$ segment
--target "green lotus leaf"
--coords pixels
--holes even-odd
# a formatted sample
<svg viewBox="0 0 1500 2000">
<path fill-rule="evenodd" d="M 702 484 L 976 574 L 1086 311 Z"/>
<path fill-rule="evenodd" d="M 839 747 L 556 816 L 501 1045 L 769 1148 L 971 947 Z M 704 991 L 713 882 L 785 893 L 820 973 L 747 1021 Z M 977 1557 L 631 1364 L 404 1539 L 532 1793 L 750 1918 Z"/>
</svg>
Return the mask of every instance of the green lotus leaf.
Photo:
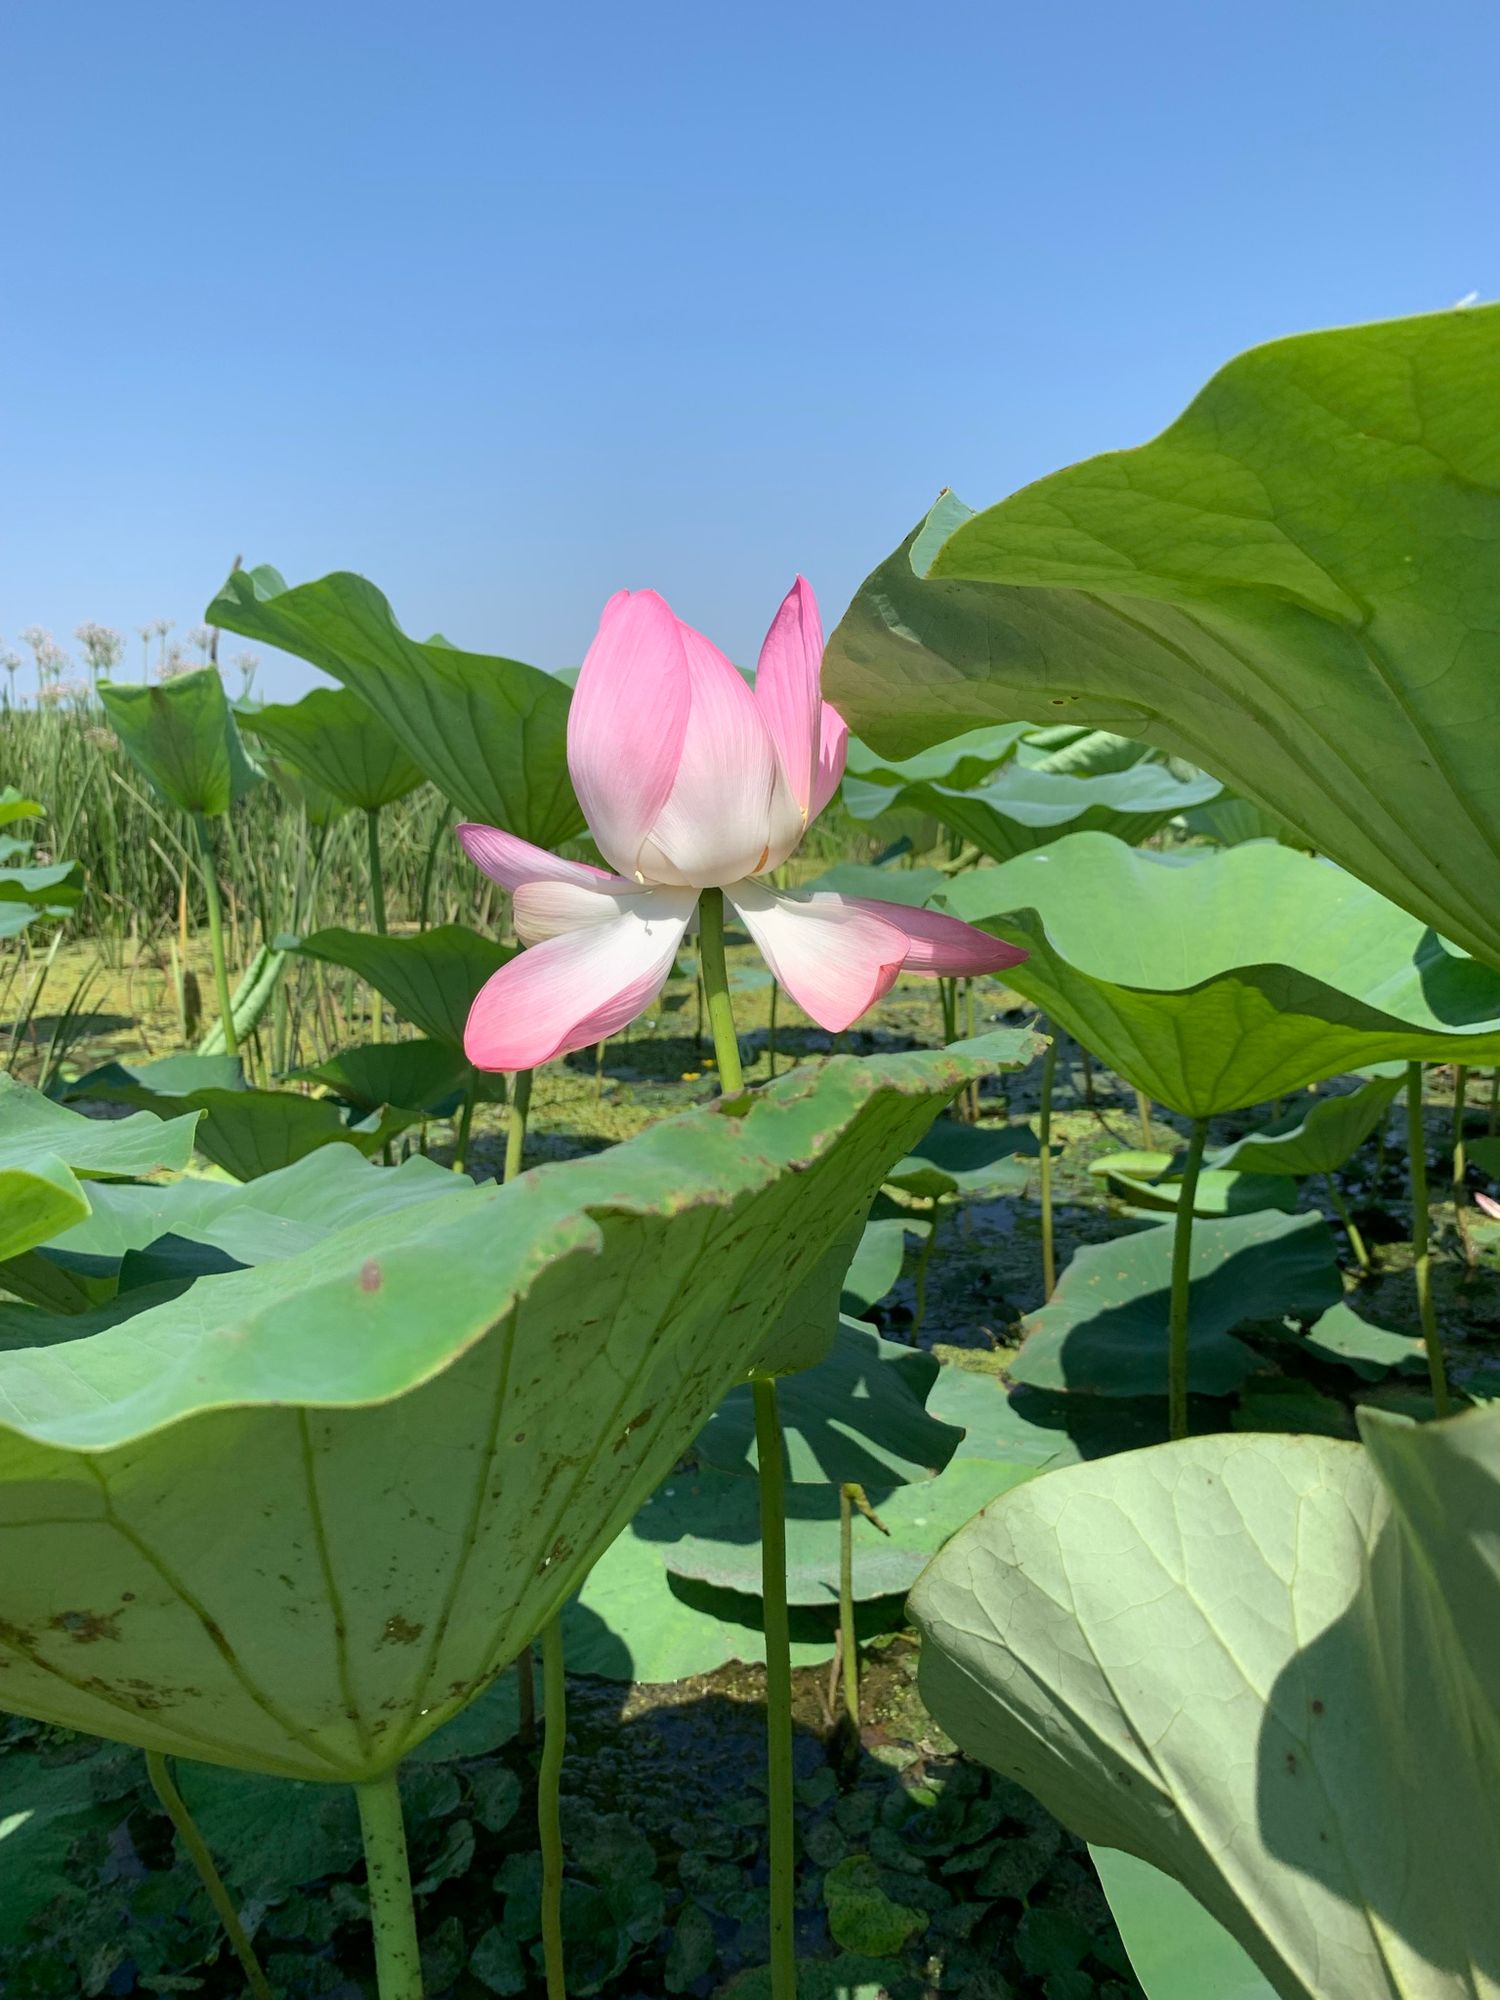
<svg viewBox="0 0 1500 2000">
<path fill-rule="evenodd" d="M 855 736 L 847 744 L 846 773 L 857 781 L 887 790 L 898 790 L 910 784 L 935 783 L 965 790 L 979 784 L 1014 756 L 1028 727 L 1023 722 L 981 728 L 937 744 L 912 757 L 894 762 L 882 757 Z"/>
<path fill-rule="evenodd" d="M 1149 747 L 1136 739 L 1108 731 L 1066 725 L 1030 732 L 1017 748 L 1017 763 L 1032 769 L 1081 777 L 1092 777 L 1128 769 L 1154 756 Z"/>
<path fill-rule="evenodd" d="M 1024 1051 L 1029 1037 L 995 1036 L 966 1047 L 798 1070 L 757 1095 L 741 1118 L 698 1110 L 607 1151 L 358 1223 L 287 1259 L 199 1281 L 185 1294 L 90 1339 L 0 1356 L 0 1508 L 9 1558 L 0 1579 L 0 1703 L 14 1711 L 174 1753 L 286 1775 L 358 1782 L 380 1773 L 467 1703 L 555 1613 L 731 1388 L 772 1349 L 830 1248 L 855 1230 L 886 1169 L 965 1082 Z"/>
<path fill-rule="evenodd" d="M 444 924 L 411 936 L 391 937 L 334 928 L 321 930 L 302 940 L 295 948 L 307 956 L 351 970 L 377 990 L 403 1018 L 413 1023 L 423 1035 L 461 1051 L 469 1007 L 480 988 L 516 951 L 462 926 Z"/>
<path fill-rule="evenodd" d="M 498 825 L 542 847 L 553 848 L 584 830 L 584 822 L 568 776 L 565 732 L 571 692 L 552 676 L 516 660 L 466 653 L 436 638 L 420 643 L 401 630 L 385 597 L 366 579 L 342 571 L 293 589 L 269 566 L 233 572 L 206 614 L 209 621 L 310 660 L 363 700 L 423 772 L 466 817 Z"/>
<path fill-rule="evenodd" d="M 1391 1105 L 1404 1086 L 1404 1066 L 1392 1065 L 1389 1073 L 1372 1076 L 1348 1093 L 1298 1101 L 1280 1118 L 1213 1152 L 1208 1159 L 1215 1170 L 1233 1168 L 1260 1176 L 1329 1173 L 1342 1166 L 1381 1125 Z"/>
<path fill-rule="evenodd" d="M 306 780 L 349 807 L 372 812 L 403 797 L 424 782 L 424 771 L 405 753 L 401 743 L 358 695 L 346 689 L 315 688 L 293 704 L 276 704 L 240 711 L 240 726 L 292 766 Z"/>
<path fill-rule="evenodd" d="M 1223 846 L 1233 846 L 1252 840 L 1278 840 L 1284 844 L 1310 850 L 1315 843 L 1284 819 L 1245 799 L 1225 794 L 1219 798 L 1193 809 L 1184 816 L 1189 831 Z"/>
<path fill-rule="evenodd" d="M 908 786 L 885 797 L 884 809 L 925 811 L 990 857 L 1002 861 L 1052 842 L 1065 832 L 1094 832 L 1134 843 L 1145 839 L 1191 807 L 1215 795 L 1220 786 L 1215 778 L 1179 779 L 1161 764 L 1139 763 L 1128 769 L 1096 777 L 1074 777 L 1015 766 L 977 790 L 961 792 L 937 785 Z M 867 799 L 846 801 L 856 818 Z"/>
<path fill-rule="evenodd" d="M 86 1180 L 123 1179 L 182 1169 L 191 1156 L 197 1115 L 160 1118 L 144 1111 L 117 1121 L 86 1118 L 0 1072 L 0 1260 L 17 1257 L 89 1215 L 89 1199 L 81 1183 Z"/>
<path fill-rule="evenodd" d="M 1119 1849 L 1100 1846 L 1090 1852 L 1133 1968 L 1149 2000 L 1270 2000 L 1276 1993 L 1243 1949 L 1181 1884 L 1150 1864 Z"/>
<path fill-rule="evenodd" d="M 343 1101 L 366 1113 L 390 1105 L 445 1117 L 454 1108 L 465 1086 L 469 1068 L 450 1044 L 423 1039 L 348 1047 L 325 1060 L 293 1072 L 296 1080 L 318 1082 Z"/>
<path fill-rule="evenodd" d="M 324 829 L 353 808 L 288 762 L 269 753 L 262 744 L 258 761 L 265 774 L 293 804 L 302 808 L 310 825 Z"/>
<path fill-rule="evenodd" d="M 227 812 L 260 778 L 247 758 L 218 672 L 209 666 L 151 687 L 101 682 L 98 690 L 108 718 L 128 756 L 167 803 L 188 813 L 212 816 Z"/>
<path fill-rule="evenodd" d="M 138 1063 L 108 1062 L 65 1085 L 63 1094 L 67 1100 L 125 1104 L 150 1109 L 161 1099 L 183 1097 L 198 1089 L 243 1090 L 248 1088 L 241 1058 L 220 1053 L 183 1052 Z"/>
<path fill-rule="evenodd" d="M 1297 1344 L 1317 1361 L 1345 1366 L 1368 1381 L 1387 1376 L 1394 1369 L 1425 1372 L 1425 1351 L 1420 1337 L 1391 1331 L 1366 1319 L 1344 1300 L 1320 1314 Z"/>
<path fill-rule="evenodd" d="M 1239 794 L 1306 831 L 1309 842 L 1477 956 L 1500 962 L 1500 801 L 1493 785 L 1488 727 L 1500 640 L 1500 492 L 1500 307 L 1490 306 L 1295 337 L 1247 352 L 1221 370 L 1168 431 L 1143 448 L 1098 457 L 1042 480 L 978 516 L 946 496 L 920 531 L 863 586 L 829 644 L 823 689 L 854 729 L 897 757 L 958 731 L 1027 715 L 1137 734 L 1218 774 Z"/>
<path fill-rule="evenodd" d="M 900 1277 L 904 1261 L 907 1234 L 916 1232 L 917 1220 L 902 1213 L 874 1216 L 865 1225 L 858 1246 L 841 1282 L 841 1310 L 857 1318 L 889 1293 Z"/>
<path fill-rule="evenodd" d="M 833 892 L 844 896 L 876 899 L 921 908 L 947 886 L 949 877 L 938 868 L 881 866 L 871 864 L 839 863 L 801 886 L 808 892 Z"/>
<path fill-rule="evenodd" d="M 933 1124 L 914 1153 L 893 1165 L 886 1182 L 907 1194 L 927 1200 L 950 1198 L 984 1199 L 1021 1192 L 1027 1182 L 1031 1162 L 1039 1158 L 1039 1142 L 1029 1127 L 1022 1125 L 999 1126 L 966 1124 L 954 1119 L 940 1119 Z"/>
<path fill-rule="evenodd" d="M 819 1363 L 783 1381 L 779 1398 L 786 1476 L 792 1484 L 835 1485 L 850 1482 L 875 1487 L 932 1479 L 946 1466 L 964 1433 L 932 1416 L 924 1406 L 939 1373 L 939 1363 L 928 1353 L 882 1339 L 873 1328 L 843 1315 L 832 1348 Z M 747 1383 L 732 1390 L 699 1435 L 693 1452 L 701 1464 L 723 1472 L 752 1475 L 758 1468 L 752 1391 Z"/>
<path fill-rule="evenodd" d="M 1026 1338 L 1009 1372 L 1014 1382 L 1048 1390 L 1123 1397 L 1165 1395 L 1167 1380 L 1167 1330 L 1175 1224 L 1161 1224 L 1111 1241 L 1080 1247 L 1062 1273 L 1050 1302 L 1026 1319 Z M 1236 1391 L 1259 1362 L 1231 1330 L 1243 1323 L 1293 1313 L 1310 1317 L 1343 1299 L 1333 1236 L 1320 1216 L 1269 1211 L 1206 1221 L 1195 1226 L 1191 1240 L 1189 1384 L 1191 1392 L 1222 1397 Z"/>
<path fill-rule="evenodd" d="M 1170 1172 L 1176 1156 L 1163 1152 L 1129 1150 L 1097 1158 L 1088 1164 L 1089 1174 L 1105 1181 L 1111 1195 L 1141 1210 L 1175 1213 L 1180 1205 L 1182 1181 Z M 1192 1209 L 1195 1217 L 1218 1217 L 1256 1212 L 1271 1208 L 1290 1210 L 1297 1204 L 1297 1188 L 1285 1177 L 1215 1168 L 1199 1172 Z"/>
<path fill-rule="evenodd" d="M 1006 972 L 1007 982 L 1154 1100 L 1190 1117 L 1209 1116 L 1272 1099 L 1312 1082 L 1384 1060 L 1490 1061 L 1500 1052 L 1500 974 L 1454 950 L 1397 906 L 1336 866 L 1279 846 L 1258 843 L 1186 859 L 1136 851 L 1103 835 L 1082 832 L 996 867 L 955 876 L 943 899 L 946 910 L 1026 948 L 1030 958 Z"/>
<path fill-rule="evenodd" d="M 84 887 L 83 867 L 74 860 L 37 865 L 0 866 L 0 940 L 14 936 L 39 918 L 60 918 L 71 914 L 81 899 Z M 16 845 L 29 850 L 29 842 Z"/>
<path fill-rule="evenodd" d="M 45 807 L 38 801 L 25 796 L 16 788 L 8 785 L 0 788 L 0 827 L 20 819 L 46 817 Z"/>
<path fill-rule="evenodd" d="M 968 1752 L 1020 1782 L 1091 1845 L 1122 1849 L 1174 1877 L 1238 1941 L 1283 2000 L 1472 2000 L 1500 1960 L 1500 1911 L 1489 1881 L 1500 1821 L 1494 1778 L 1500 1747 L 1500 1611 L 1490 1529 L 1500 1507 L 1500 1410 L 1419 1426 L 1364 1411 L 1360 1445 L 1324 1438 L 1253 1434 L 1201 1438 L 1063 1469 L 1003 1497 L 950 1543 L 916 1587 L 910 1608 L 922 1635 L 921 1693 L 932 1713 Z"/>
</svg>

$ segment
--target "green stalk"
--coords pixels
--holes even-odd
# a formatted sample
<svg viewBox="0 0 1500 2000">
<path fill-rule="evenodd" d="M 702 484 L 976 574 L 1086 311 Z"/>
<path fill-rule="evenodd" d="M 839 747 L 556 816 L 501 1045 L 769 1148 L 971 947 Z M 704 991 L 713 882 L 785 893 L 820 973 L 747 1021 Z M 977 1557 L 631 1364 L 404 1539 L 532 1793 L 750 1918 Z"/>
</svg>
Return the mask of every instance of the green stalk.
<svg viewBox="0 0 1500 2000">
<path fill-rule="evenodd" d="M 933 1196 L 930 1202 L 927 1233 L 918 1252 L 914 1274 L 914 1312 L 911 1336 L 913 1345 L 915 1345 L 925 1320 L 927 1272 L 936 1239 L 940 1213 L 940 1197 Z"/>
<path fill-rule="evenodd" d="M 852 1488 L 846 1483 L 840 1486 L 840 1586 L 839 1607 L 844 1705 L 850 1724 L 857 1735 L 860 1726 L 858 1649 L 856 1636 L 853 1595 Z"/>
<path fill-rule="evenodd" d="M 797 1984 L 794 1930 L 795 1875 L 790 1641 L 787 1603 L 783 1453 L 775 1379 L 757 1374 L 752 1379 L 758 1457 L 762 1546 L 762 1584 L 766 1661 L 770 1875 L 770 2000 L 796 2000 Z"/>
<path fill-rule="evenodd" d="M 379 808 L 368 808 L 366 814 L 369 890 L 371 918 L 378 935 L 388 935 L 385 895 L 379 832 Z M 382 1043 L 384 1033 L 383 1002 L 380 993 L 372 987 L 372 1041 Z"/>
<path fill-rule="evenodd" d="M 508 1183 L 519 1175 L 522 1168 L 533 1075 L 531 1069 L 515 1072 L 510 1082 L 507 1128 L 507 1139 L 502 1182 Z"/>
<path fill-rule="evenodd" d="M 1452 1201 L 1456 1228 L 1462 1243 L 1466 1265 L 1472 1265 L 1474 1257 L 1465 1204 L 1466 1152 L 1464 1129 L 1468 1075 L 1467 1065 L 1455 1065 L 1452 1176 Z"/>
<path fill-rule="evenodd" d="M 1188 1436 L 1189 1350 L 1189 1315 L 1193 1211 L 1208 1128 L 1207 1118 L 1195 1118 L 1179 1191 L 1174 1228 L 1169 1326 L 1169 1431 L 1174 1441 Z"/>
<path fill-rule="evenodd" d="M 378 1779 L 355 1785 L 366 1861 L 371 1923 L 374 1937 L 379 2000 L 423 2000 L 422 1977 L 406 1843 L 396 1772 L 392 1770 Z"/>
<path fill-rule="evenodd" d="M 479 1073 L 471 1064 L 466 1085 L 452 1168 L 457 1173 L 467 1173 L 471 1130 L 477 1097 Z"/>
<path fill-rule="evenodd" d="M 1370 1254 L 1361 1234 L 1330 1172 L 1325 1177 L 1325 1184 L 1330 1203 L 1344 1228 L 1353 1254 L 1362 1271 L 1367 1272 L 1373 1267 Z"/>
<path fill-rule="evenodd" d="M 768 1057 L 768 1079 L 774 1081 L 777 1073 L 777 1022 L 779 985 L 773 978 L 770 997 L 770 1013 L 767 1049 Z"/>
<path fill-rule="evenodd" d="M 560 1777 L 566 1740 L 566 1686 L 560 1611 L 542 1630 L 544 1706 L 544 1737 L 538 1784 L 538 1825 L 543 1868 L 541 1910 L 544 1961 L 548 2000 L 567 2000 L 562 1923 L 564 1859 L 560 1813 Z"/>
<path fill-rule="evenodd" d="M 1135 1092 L 1142 1146 L 1146 1150 L 1153 1149 L 1152 1116 L 1152 1108 L 1150 1099 L 1143 1090 L 1137 1088 Z"/>
<path fill-rule="evenodd" d="M 737 1108 L 744 1095 L 743 1073 L 728 984 L 724 945 L 723 902 L 721 889 L 712 888 L 702 891 L 699 904 L 701 988 L 712 1033 L 719 1076 L 721 1098 L 725 1101 L 725 1108 Z"/>
<path fill-rule="evenodd" d="M 1407 1100 L 1409 1167 L 1413 1215 L 1412 1248 L 1419 1312 L 1436 1415 L 1443 1417 L 1450 1413 L 1451 1403 L 1431 1287 L 1429 1203 L 1426 1166 L 1421 1063 L 1407 1064 Z"/>
<path fill-rule="evenodd" d="M 430 893 L 439 846 L 447 829 L 452 810 L 451 804 L 443 800 L 434 826 L 424 866 L 419 901 L 419 931 L 425 931 L 428 927 Z"/>
<path fill-rule="evenodd" d="M 177 1788 L 167 1758 L 160 1752 L 146 1751 L 146 1764 L 151 1784 L 197 1872 L 241 1966 L 254 2000 L 273 2000 L 272 1992 L 239 1916 L 199 1830 Z"/>
<path fill-rule="evenodd" d="M 1045 1300 L 1050 1301 L 1056 1284 L 1052 1184 L 1052 1161 L 1050 1143 L 1052 1104 L 1057 1048 L 1055 1031 L 1049 1042 L 1043 1059 L 1038 1122 L 1042 1260 Z"/>
<path fill-rule="evenodd" d="M 211 952 L 215 975 L 226 1054 L 232 1057 L 239 1053 L 233 1018 L 232 1004 L 224 945 L 222 909 L 211 835 L 206 816 L 200 812 L 193 815 L 197 833 L 206 892 Z"/>
</svg>

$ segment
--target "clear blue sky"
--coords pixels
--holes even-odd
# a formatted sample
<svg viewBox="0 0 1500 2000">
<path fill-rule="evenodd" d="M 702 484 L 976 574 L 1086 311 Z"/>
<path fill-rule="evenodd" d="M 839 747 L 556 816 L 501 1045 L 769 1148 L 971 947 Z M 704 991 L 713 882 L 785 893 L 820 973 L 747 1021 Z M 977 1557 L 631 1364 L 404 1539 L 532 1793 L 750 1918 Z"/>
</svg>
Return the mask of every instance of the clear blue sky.
<svg viewBox="0 0 1500 2000">
<path fill-rule="evenodd" d="M 63 638 L 85 617 L 128 628 L 159 613 L 193 625 L 237 550 L 299 581 L 342 567 L 373 577 L 409 628 L 553 666 L 577 660 L 612 589 L 651 584 L 743 658 L 796 568 L 813 578 L 829 619 L 945 483 L 980 503 L 1079 456 L 1146 438 L 1235 350 L 1285 331 L 1429 309 L 1500 291 L 1495 102 L 1500 16 L 1490 0 L 1412 0 L 895 5 L 886 0 L 524 7 L 465 0 L 253 0 L 235 8 L 164 0 L 32 0 L 0 16 L 5 158 L 0 194 L 0 635 L 38 621 Z M 289 695 L 315 676 L 284 660 L 262 670 L 267 693 Z"/>
</svg>

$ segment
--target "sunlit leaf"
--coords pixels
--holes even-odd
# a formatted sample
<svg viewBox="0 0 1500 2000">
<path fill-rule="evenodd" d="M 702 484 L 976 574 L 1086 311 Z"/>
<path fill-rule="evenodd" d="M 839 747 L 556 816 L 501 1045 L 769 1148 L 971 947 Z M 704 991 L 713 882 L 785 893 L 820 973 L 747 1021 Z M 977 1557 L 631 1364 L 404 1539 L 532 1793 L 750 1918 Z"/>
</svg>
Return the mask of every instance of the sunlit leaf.
<svg viewBox="0 0 1500 2000">
<path fill-rule="evenodd" d="M 300 776 L 352 809 L 375 810 L 402 798 L 424 782 L 424 774 L 395 737 L 359 696 L 346 689 L 315 688 L 294 703 L 240 710 L 241 727 L 294 767 Z"/>
<path fill-rule="evenodd" d="M 211 815 L 223 814 L 260 779 L 247 758 L 218 671 L 209 666 L 152 686 L 100 682 L 98 691 L 108 718 L 126 753 L 167 803 L 189 813 Z"/>
<path fill-rule="evenodd" d="M 516 950 L 459 925 L 441 925 L 411 936 L 387 936 L 330 928 L 309 935 L 296 948 L 305 956 L 350 969 L 385 998 L 401 1017 L 413 1023 L 423 1035 L 462 1051 L 465 1024 L 473 998 L 494 972 L 512 958 Z"/>
</svg>

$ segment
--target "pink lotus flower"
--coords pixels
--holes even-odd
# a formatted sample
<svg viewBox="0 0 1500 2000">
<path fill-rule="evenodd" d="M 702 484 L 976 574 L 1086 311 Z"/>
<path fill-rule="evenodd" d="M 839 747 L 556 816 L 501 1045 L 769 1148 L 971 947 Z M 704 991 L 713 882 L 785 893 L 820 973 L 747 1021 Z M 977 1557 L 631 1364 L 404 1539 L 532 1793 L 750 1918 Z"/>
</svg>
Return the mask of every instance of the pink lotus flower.
<svg viewBox="0 0 1500 2000">
<path fill-rule="evenodd" d="M 621 592 L 609 601 L 579 675 L 569 717 L 567 760 L 594 841 L 615 872 L 560 858 L 493 827 L 464 823 L 457 834 L 475 865 L 513 894 L 516 933 L 528 947 L 490 979 L 474 1000 L 464 1038 L 469 1061 L 484 1070 L 524 1070 L 612 1035 L 651 1006 L 666 980 L 703 888 L 719 887 L 781 983 L 808 1015 L 830 1032 L 845 1029 L 889 989 L 902 970 L 968 976 L 1015 964 L 1026 955 L 949 916 L 866 898 L 776 891 L 757 878 L 786 860 L 840 784 L 848 727 L 819 693 L 823 636 L 812 589 L 799 577 L 774 619 L 762 648 L 753 691 L 723 653 L 675 615 L 656 592 Z"/>
</svg>

